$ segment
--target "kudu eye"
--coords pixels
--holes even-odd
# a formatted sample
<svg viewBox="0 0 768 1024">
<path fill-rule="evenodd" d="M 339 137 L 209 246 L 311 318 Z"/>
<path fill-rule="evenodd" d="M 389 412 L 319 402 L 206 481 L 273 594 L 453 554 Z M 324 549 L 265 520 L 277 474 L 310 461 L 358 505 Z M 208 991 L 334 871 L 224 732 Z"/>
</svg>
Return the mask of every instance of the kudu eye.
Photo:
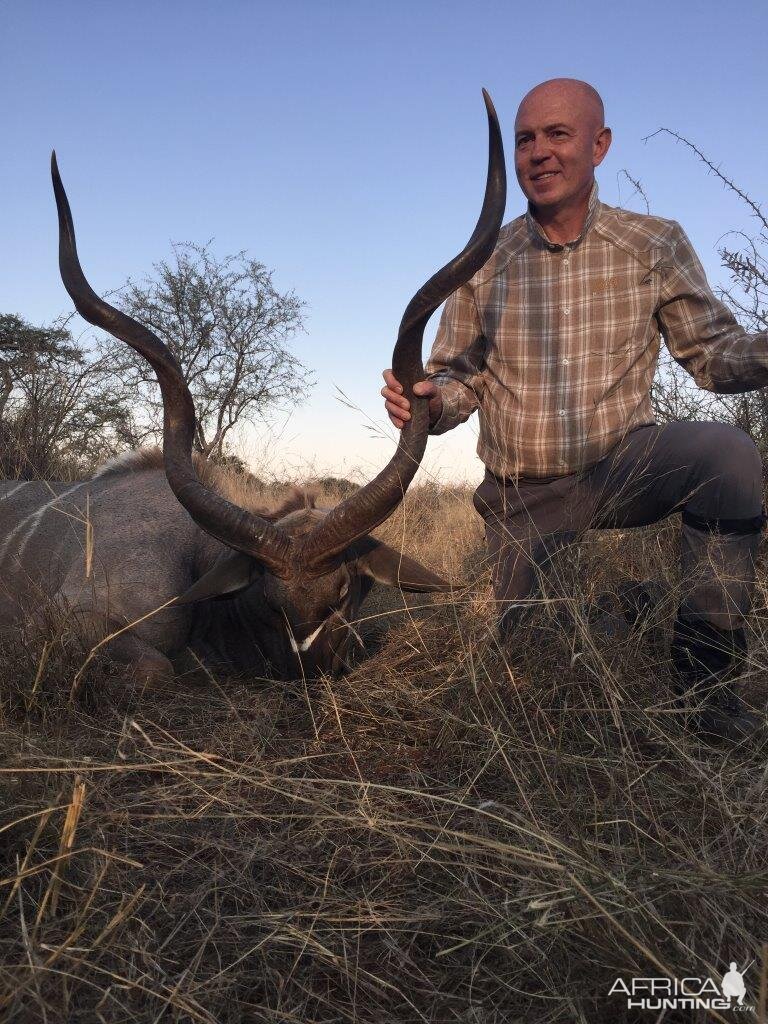
<svg viewBox="0 0 768 1024">
<path fill-rule="evenodd" d="M 343 599 L 348 594 L 350 585 L 348 580 L 343 582 L 340 588 L 339 593 L 339 599 Z"/>
</svg>

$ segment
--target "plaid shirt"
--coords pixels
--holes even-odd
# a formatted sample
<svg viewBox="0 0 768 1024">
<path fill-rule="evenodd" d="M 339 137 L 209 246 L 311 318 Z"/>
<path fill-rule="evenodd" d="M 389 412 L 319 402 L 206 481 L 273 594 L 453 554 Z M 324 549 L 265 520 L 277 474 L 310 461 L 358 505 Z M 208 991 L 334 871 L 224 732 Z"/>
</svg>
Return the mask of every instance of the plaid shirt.
<svg viewBox="0 0 768 1024">
<path fill-rule="evenodd" d="M 448 299 L 426 371 L 441 387 L 444 411 L 430 433 L 441 434 L 467 419 L 476 408 L 480 413 L 478 455 L 492 473 L 502 477 L 552 478 L 586 469 L 604 457 L 629 430 L 655 422 L 649 395 L 658 359 L 661 333 L 673 357 L 709 392 L 739 393 L 768 384 L 768 332 L 749 336 L 724 304 L 713 295 L 692 245 L 678 223 L 600 204 L 594 185 L 583 233 L 567 246 L 549 242 L 530 211 L 502 227 L 495 252 L 479 272 Z"/>
</svg>

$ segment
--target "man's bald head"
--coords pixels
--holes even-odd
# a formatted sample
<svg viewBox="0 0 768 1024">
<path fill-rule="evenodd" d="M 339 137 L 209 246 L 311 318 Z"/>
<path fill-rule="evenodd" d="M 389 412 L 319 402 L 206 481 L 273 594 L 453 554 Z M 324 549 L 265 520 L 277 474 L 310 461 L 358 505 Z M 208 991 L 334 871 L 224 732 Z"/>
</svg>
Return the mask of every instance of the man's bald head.
<svg viewBox="0 0 768 1024">
<path fill-rule="evenodd" d="M 575 115 L 586 120 L 594 131 L 604 127 L 605 118 L 603 101 L 595 88 L 588 83 L 580 80 L 568 78 L 555 78 L 537 85 L 526 94 L 519 106 L 516 119 L 516 125 L 525 118 L 526 108 L 544 102 L 567 106 Z"/>
</svg>

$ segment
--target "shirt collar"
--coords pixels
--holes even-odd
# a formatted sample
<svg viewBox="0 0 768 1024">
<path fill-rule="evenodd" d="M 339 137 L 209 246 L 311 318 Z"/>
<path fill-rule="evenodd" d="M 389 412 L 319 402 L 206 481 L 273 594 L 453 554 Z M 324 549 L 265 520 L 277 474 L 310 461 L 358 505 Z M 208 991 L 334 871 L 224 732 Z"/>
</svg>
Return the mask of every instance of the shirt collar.
<svg viewBox="0 0 768 1024">
<path fill-rule="evenodd" d="M 599 206 L 597 182 L 594 180 L 589 199 L 587 214 L 582 231 L 577 238 L 563 245 L 549 240 L 534 216 L 530 202 L 529 202 L 525 217 L 530 239 L 538 247 L 553 251 L 561 251 L 566 248 L 574 248 L 583 240 L 596 218 Z"/>
</svg>

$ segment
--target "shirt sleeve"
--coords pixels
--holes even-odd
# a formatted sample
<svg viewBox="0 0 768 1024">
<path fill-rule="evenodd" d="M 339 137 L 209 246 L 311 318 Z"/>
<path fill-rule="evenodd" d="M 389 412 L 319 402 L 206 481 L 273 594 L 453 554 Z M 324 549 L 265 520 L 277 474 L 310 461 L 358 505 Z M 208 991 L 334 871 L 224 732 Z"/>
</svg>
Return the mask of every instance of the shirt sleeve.
<svg viewBox="0 0 768 1024">
<path fill-rule="evenodd" d="M 708 283 L 702 266 L 689 240 L 680 226 L 674 223 L 669 263 L 665 268 L 660 300 L 656 313 L 660 328 L 671 354 L 691 375 L 701 388 L 718 393 L 741 393 L 768 385 L 768 332 L 749 334 L 740 326 L 727 306 L 714 295 Z"/>
<path fill-rule="evenodd" d="M 441 434 L 464 422 L 480 406 L 484 386 L 483 373 L 485 341 L 473 292 L 468 285 L 463 285 L 447 299 L 429 359 L 426 365 L 427 377 L 439 386 L 443 403 L 442 415 L 430 429 L 430 434 Z"/>
</svg>

